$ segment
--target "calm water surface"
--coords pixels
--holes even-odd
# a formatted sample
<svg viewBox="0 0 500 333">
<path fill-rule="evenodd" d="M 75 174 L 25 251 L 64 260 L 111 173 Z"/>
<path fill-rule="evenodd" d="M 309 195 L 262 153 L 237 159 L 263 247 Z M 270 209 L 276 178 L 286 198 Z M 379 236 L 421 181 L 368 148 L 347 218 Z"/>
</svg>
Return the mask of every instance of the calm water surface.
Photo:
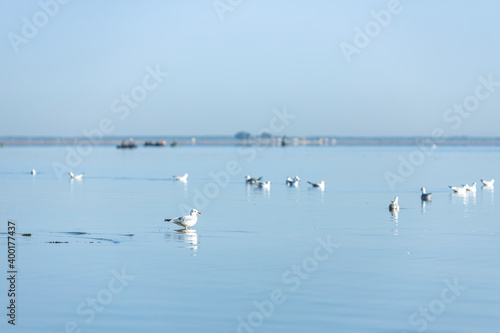
<svg viewBox="0 0 500 333">
<path fill-rule="evenodd" d="M 438 147 L 434 152 L 416 161 L 415 147 L 292 147 L 282 148 L 194 147 L 139 148 L 135 150 L 119 150 L 112 147 L 96 147 L 79 161 L 66 147 L 4 147 L 0 149 L 0 183 L 2 208 L 0 218 L 2 269 L 7 276 L 7 220 L 15 221 L 19 233 L 31 233 L 31 237 L 16 236 L 17 256 L 17 315 L 15 328 L 7 323 L 8 281 L 1 279 L 0 292 L 3 311 L 0 331 L 42 332 L 280 332 L 497 332 L 500 312 L 500 205 L 495 203 L 494 190 L 478 188 L 476 195 L 452 196 L 447 186 L 499 177 L 500 149 L 487 147 L 457 148 Z M 203 212 L 192 232 L 182 232 L 178 226 L 163 222 L 164 218 L 184 215 L 192 206 Z M 248 174 L 272 181 L 270 192 L 244 185 L 244 176 Z M 83 181 L 70 181 L 63 171 L 54 170 L 53 165 L 63 166 L 70 161 L 74 172 L 85 172 Z M 392 216 L 386 207 L 397 194 L 402 208 L 397 216 Z M 419 189 L 423 186 L 433 193 L 432 202 L 422 205 Z M 298 188 L 286 188 L 285 177 L 298 175 L 302 180 Z M 326 191 L 312 189 L 305 181 L 326 181 Z M 389 172 L 401 177 L 392 189 L 384 176 Z M 189 173 L 188 184 L 171 181 L 171 176 Z M 411 158 L 419 165 L 401 166 Z M 33 167 L 39 172 L 34 177 L 29 174 Z"/>
</svg>

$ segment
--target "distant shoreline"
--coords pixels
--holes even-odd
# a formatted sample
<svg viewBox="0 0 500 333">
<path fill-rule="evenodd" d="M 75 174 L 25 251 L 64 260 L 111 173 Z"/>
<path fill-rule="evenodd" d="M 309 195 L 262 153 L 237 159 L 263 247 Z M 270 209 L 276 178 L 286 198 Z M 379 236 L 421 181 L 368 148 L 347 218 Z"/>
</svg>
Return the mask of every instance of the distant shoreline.
<svg viewBox="0 0 500 333">
<path fill-rule="evenodd" d="M 443 138 L 438 141 L 432 138 L 422 137 L 307 137 L 285 137 L 237 139 L 233 137 L 215 136 L 190 137 L 156 136 L 147 137 L 145 136 L 135 136 L 133 142 L 139 147 L 165 147 L 154 145 L 161 140 L 165 142 L 165 146 L 179 146 L 188 145 L 211 146 L 257 145 L 264 146 L 344 146 L 349 145 L 392 146 L 402 146 L 421 145 L 432 146 L 432 144 L 450 146 L 500 146 L 500 137 L 455 137 Z M 31 146 L 35 145 L 44 146 L 67 145 L 98 145 L 107 146 L 112 145 L 117 146 L 121 144 L 124 139 L 128 142 L 129 138 L 117 137 L 107 137 L 100 139 L 90 139 L 82 137 L 0 137 L 0 146 Z M 151 144 L 145 145 L 146 141 Z"/>
</svg>

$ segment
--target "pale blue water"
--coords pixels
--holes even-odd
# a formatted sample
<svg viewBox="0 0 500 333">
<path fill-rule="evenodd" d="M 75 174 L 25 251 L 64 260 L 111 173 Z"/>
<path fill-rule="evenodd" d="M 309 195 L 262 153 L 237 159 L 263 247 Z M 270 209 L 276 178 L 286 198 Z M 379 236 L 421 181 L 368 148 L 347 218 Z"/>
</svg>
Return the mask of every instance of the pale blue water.
<svg viewBox="0 0 500 333">
<path fill-rule="evenodd" d="M 7 220 L 15 221 L 20 233 L 32 233 L 32 237 L 17 236 L 17 310 L 16 327 L 7 324 L 8 284 L 5 278 L 0 284 L 1 331 L 38 332 L 318 332 L 497 332 L 500 309 L 500 205 L 495 204 L 494 191 L 478 188 L 476 195 L 452 196 L 447 186 L 494 178 L 499 179 L 500 149 L 480 147 L 440 147 L 418 164 L 392 191 L 383 175 L 388 171 L 398 175 L 399 158 L 415 158 L 416 147 L 294 147 L 261 149 L 230 147 L 139 148 L 135 150 L 119 150 L 113 147 L 96 147 L 71 169 L 85 172 L 83 181 L 70 181 L 65 173 L 60 181 L 52 167 L 54 161 L 65 165 L 66 147 L 7 147 L 0 148 L 0 219 L 2 271 L 7 275 Z M 202 212 L 193 233 L 176 232 L 180 227 L 163 222 L 164 218 L 182 215 L 193 206 Z M 244 176 L 248 174 L 273 181 L 269 193 L 245 185 Z M 433 201 L 422 208 L 419 189 L 424 185 L 433 195 Z M 388 210 L 388 204 L 398 194 L 401 208 L 396 219 Z M 285 177 L 298 175 L 302 180 L 299 188 L 286 188 Z M 312 190 L 305 181 L 326 181 L 326 191 Z M 170 180 L 172 175 L 190 174 L 187 185 Z M 220 173 L 228 168 L 234 174 L 227 178 Z M 34 167 L 39 173 L 33 177 L 29 172 Z"/>
</svg>

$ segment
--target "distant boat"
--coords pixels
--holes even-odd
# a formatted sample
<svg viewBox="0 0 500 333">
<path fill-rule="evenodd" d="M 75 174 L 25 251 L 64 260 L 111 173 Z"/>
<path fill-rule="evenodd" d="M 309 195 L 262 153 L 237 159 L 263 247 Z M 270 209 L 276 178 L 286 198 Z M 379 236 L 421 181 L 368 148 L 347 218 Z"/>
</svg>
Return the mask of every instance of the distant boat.
<svg viewBox="0 0 500 333">
<path fill-rule="evenodd" d="M 122 140 L 121 144 L 116 146 L 117 148 L 122 149 L 128 149 L 137 148 L 137 146 L 134 141 L 132 138 L 128 140 L 128 143 L 126 140 Z"/>
<path fill-rule="evenodd" d="M 167 144 L 168 143 L 164 140 L 160 140 L 156 142 L 150 141 L 146 141 L 144 144 L 144 146 L 166 146 Z"/>
</svg>

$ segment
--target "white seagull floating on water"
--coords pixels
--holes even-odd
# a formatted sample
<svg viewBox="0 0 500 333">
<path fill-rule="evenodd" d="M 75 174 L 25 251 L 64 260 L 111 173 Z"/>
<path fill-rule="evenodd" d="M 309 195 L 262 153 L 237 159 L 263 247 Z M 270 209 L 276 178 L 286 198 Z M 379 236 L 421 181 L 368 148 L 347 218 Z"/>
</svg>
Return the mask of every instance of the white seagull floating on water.
<svg viewBox="0 0 500 333">
<path fill-rule="evenodd" d="M 32 175 L 36 175 L 36 170 L 34 169 L 32 169 L 31 172 Z"/>
<path fill-rule="evenodd" d="M 393 201 L 392 200 L 389 206 L 389 210 L 392 212 L 395 212 L 399 210 L 398 197 L 396 196 Z"/>
<path fill-rule="evenodd" d="M 78 174 L 76 175 L 72 172 L 67 173 L 70 175 L 71 179 L 80 180 L 82 180 L 82 178 L 84 174 L 85 173 Z"/>
<path fill-rule="evenodd" d="M 477 185 L 475 181 L 472 186 L 470 186 L 467 184 L 463 185 L 463 187 L 467 190 L 465 191 L 475 192 L 477 191 L 476 186 Z"/>
<path fill-rule="evenodd" d="M 255 184 L 259 183 L 262 178 L 262 177 L 257 178 L 253 178 L 249 175 L 248 174 L 245 178 L 246 180 L 246 184 Z"/>
<path fill-rule="evenodd" d="M 489 180 L 485 180 L 481 179 L 482 184 L 486 187 L 493 187 L 494 185 L 495 180 L 493 179 Z"/>
<path fill-rule="evenodd" d="M 427 193 L 425 187 L 422 187 L 421 190 L 422 192 L 421 196 L 421 200 L 426 201 L 430 201 L 431 199 L 431 197 L 432 193 Z"/>
<path fill-rule="evenodd" d="M 286 185 L 289 186 L 291 186 L 298 187 L 300 179 L 298 176 L 293 177 L 295 178 L 287 177 L 286 181 Z"/>
<path fill-rule="evenodd" d="M 166 222 L 171 222 L 180 226 L 185 227 L 185 229 L 187 229 L 193 226 L 197 223 L 197 214 L 201 214 L 200 212 L 195 209 L 191 209 L 190 215 L 178 217 L 177 218 L 167 219 L 163 220 Z"/>
<path fill-rule="evenodd" d="M 467 190 L 465 187 L 459 187 L 449 186 L 449 187 L 454 193 L 459 194 L 466 194 Z"/>
<path fill-rule="evenodd" d="M 257 185 L 258 188 L 269 190 L 270 189 L 271 181 L 266 181 L 264 182 L 258 182 Z"/>
<path fill-rule="evenodd" d="M 174 180 L 183 182 L 187 182 L 188 174 L 189 173 L 186 173 L 182 176 L 173 176 Z"/>
<path fill-rule="evenodd" d="M 325 188 L 325 181 L 321 180 L 323 181 L 318 182 L 320 183 L 315 183 L 308 181 L 308 183 L 312 185 L 312 186 L 316 188 L 321 188 L 319 189 L 324 190 Z"/>
</svg>

